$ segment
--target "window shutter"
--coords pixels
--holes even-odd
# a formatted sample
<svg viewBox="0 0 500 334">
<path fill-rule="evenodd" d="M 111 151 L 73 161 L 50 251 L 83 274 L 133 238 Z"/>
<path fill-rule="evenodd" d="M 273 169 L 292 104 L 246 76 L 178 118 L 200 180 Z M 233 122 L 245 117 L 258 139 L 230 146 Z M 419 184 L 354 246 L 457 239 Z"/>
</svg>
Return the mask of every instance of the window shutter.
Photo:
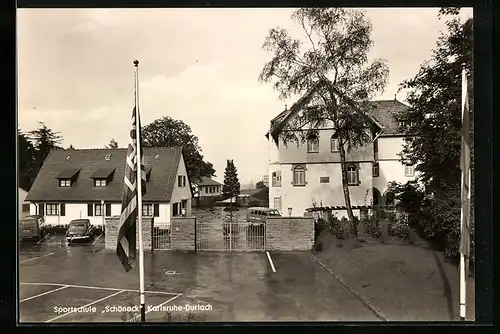
<svg viewBox="0 0 500 334">
<path fill-rule="evenodd" d="M 65 216 L 65 204 L 63 203 L 61 204 L 60 205 L 60 216 Z"/>
<path fill-rule="evenodd" d="M 159 204 L 154 204 L 153 207 L 154 213 L 154 217 L 159 217 Z"/>
<path fill-rule="evenodd" d="M 39 215 L 44 216 L 45 214 L 45 209 L 44 211 L 45 204 L 43 203 L 39 203 L 38 208 L 39 206 Z"/>
<path fill-rule="evenodd" d="M 88 212 L 87 216 L 90 217 L 94 216 L 93 215 L 93 203 L 88 203 Z"/>
<path fill-rule="evenodd" d="M 108 217 L 112 216 L 111 215 L 111 203 L 106 203 L 105 206 L 105 215 Z"/>
</svg>

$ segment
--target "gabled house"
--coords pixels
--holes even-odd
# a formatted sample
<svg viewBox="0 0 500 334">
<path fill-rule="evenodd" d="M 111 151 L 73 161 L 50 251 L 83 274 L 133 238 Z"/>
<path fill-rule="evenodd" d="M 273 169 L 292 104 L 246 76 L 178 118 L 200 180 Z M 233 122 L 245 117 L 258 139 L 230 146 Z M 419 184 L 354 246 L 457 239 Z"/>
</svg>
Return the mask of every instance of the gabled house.
<svg viewBox="0 0 500 334">
<path fill-rule="evenodd" d="M 30 205 L 28 201 L 26 201 L 26 196 L 27 198 L 28 192 L 24 189 L 18 186 L 18 212 L 19 216 L 17 217 L 21 218 L 30 214 Z"/>
<path fill-rule="evenodd" d="M 318 137 L 301 144 L 290 143 L 286 146 L 279 135 L 287 122 L 300 115 L 300 109 L 295 111 L 293 107 L 282 112 L 271 121 L 270 131 L 266 135 L 269 142 L 269 206 L 285 213 L 292 209 L 292 214 L 300 216 L 316 207 L 322 207 L 330 209 L 340 217 L 347 215 L 342 187 L 339 146 L 331 123 L 318 130 Z M 364 114 L 368 118 L 370 126 L 367 130 L 373 140 L 363 146 L 346 154 L 347 170 L 351 203 L 355 215 L 359 215 L 361 211 L 372 204 L 384 204 L 385 194 L 390 181 L 404 182 L 416 178 L 414 167 L 401 163 L 399 155 L 404 145 L 404 135 L 401 128 L 406 124 L 398 122 L 396 115 L 409 106 L 395 100 L 370 101 L 368 113 Z"/>
<path fill-rule="evenodd" d="M 195 196 L 198 197 L 204 198 L 205 197 L 218 197 L 222 195 L 222 184 L 210 178 L 206 177 L 202 177 L 202 180 L 197 184 L 195 184 Z"/>
<path fill-rule="evenodd" d="M 30 208 L 31 214 L 39 214 L 44 216 L 47 224 L 58 225 L 68 224 L 71 220 L 81 218 L 90 219 L 92 224 L 100 226 L 104 223 L 104 217 L 120 215 L 122 196 L 124 185 L 124 174 L 127 149 L 82 149 L 80 150 L 52 150 L 45 160 L 26 198 L 31 203 Z M 153 216 L 156 223 L 164 223 L 169 224 L 172 216 L 191 215 L 192 191 L 185 164 L 181 147 L 145 147 L 143 151 L 147 176 L 146 193 L 143 197 L 142 216 Z"/>
</svg>

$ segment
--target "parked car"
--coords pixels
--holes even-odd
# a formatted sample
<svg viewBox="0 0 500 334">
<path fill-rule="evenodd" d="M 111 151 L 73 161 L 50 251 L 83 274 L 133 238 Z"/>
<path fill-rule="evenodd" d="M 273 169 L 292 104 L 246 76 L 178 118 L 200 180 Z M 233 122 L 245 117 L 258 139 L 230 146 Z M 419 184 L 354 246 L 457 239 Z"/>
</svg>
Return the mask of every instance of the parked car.
<svg viewBox="0 0 500 334">
<path fill-rule="evenodd" d="M 261 224 L 265 223 L 267 217 L 272 216 L 281 216 L 281 214 L 277 209 L 273 209 L 264 207 L 250 207 L 247 211 L 247 222 L 249 222 L 253 224 Z"/>
<path fill-rule="evenodd" d="M 93 226 L 88 219 L 77 219 L 71 221 L 68 226 L 66 233 L 66 238 L 69 244 L 75 241 L 88 241 L 92 239 L 95 231 Z"/>
<path fill-rule="evenodd" d="M 45 221 L 43 216 L 39 215 L 30 215 L 20 219 L 19 224 L 20 231 L 19 235 L 21 240 L 35 240 L 37 241 L 44 237 L 47 233 L 45 225 L 44 226 Z"/>
</svg>

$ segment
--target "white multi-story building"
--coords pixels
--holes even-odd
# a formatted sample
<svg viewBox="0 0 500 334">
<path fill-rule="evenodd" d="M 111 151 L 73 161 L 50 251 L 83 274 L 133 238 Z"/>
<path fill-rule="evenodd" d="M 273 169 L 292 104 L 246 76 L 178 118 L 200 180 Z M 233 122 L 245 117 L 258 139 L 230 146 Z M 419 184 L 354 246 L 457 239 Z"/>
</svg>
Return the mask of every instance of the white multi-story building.
<svg viewBox="0 0 500 334">
<path fill-rule="evenodd" d="M 56 225 L 67 225 L 71 220 L 80 218 L 89 219 L 92 224 L 99 226 L 103 225 L 105 217 L 121 215 L 121 204 L 124 185 L 124 174 L 127 149 L 85 149 L 81 150 L 52 150 L 45 160 L 26 198 L 30 203 L 30 213 L 43 215 L 47 224 Z M 192 192 L 181 147 L 145 147 L 143 151 L 147 176 L 146 193 L 143 197 L 142 215 L 153 217 L 156 223 L 169 225 L 171 216 L 191 215 Z"/>
<path fill-rule="evenodd" d="M 271 208 L 276 208 L 286 215 L 291 211 L 293 216 L 301 216 L 309 209 L 316 207 L 330 208 L 339 217 L 347 215 L 342 185 L 340 158 L 337 141 L 331 124 L 319 129 L 317 139 L 308 141 L 304 144 L 290 143 L 286 146 L 279 135 L 284 123 L 296 116 L 291 109 L 284 111 L 271 121 L 271 129 L 266 135 L 269 141 L 269 204 Z M 388 183 L 392 181 L 403 182 L 416 178 L 414 168 L 403 164 L 398 155 L 404 145 L 404 136 L 400 129 L 403 125 L 394 117 L 408 106 L 396 100 L 371 101 L 370 120 L 374 127 L 368 130 L 372 137 L 372 141 L 361 147 L 346 154 L 348 180 L 351 204 L 355 215 L 360 215 L 360 210 L 372 204 L 384 204 Z"/>
</svg>

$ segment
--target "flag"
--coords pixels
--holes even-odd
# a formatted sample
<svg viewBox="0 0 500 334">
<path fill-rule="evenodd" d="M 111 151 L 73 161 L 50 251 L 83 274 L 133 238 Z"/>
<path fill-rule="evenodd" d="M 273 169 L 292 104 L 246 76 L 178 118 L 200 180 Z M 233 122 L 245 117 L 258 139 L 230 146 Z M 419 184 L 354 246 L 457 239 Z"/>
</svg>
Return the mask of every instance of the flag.
<svg viewBox="0 0 500 334">
<path fill-rule="evenodd" d="M 460 165 L 462 177 L 461 202 L 462 210 L 460 253 L 467 257 L 469 256 L 470 248 L 470 184 L 471 175 L 470 177 L 470 148 L 471 144 L 469 120 L 470 115 L 469 110 L 467 87 L 467 79 L 464 68 L 463 72 L 462 87 L 462 117 L 461 140 L 461 150 Z"/>
<path fill-rule="evenodd" d="M 117 255 L 122 264 L 127 272 L 133 268 L 137 252 L 136 247 L 136 222 L 138 214 L 138 210 L 137 206 L 138 200 L 138 194 L 136 185 L 137 169 L 137 151 L 136 126 L 140 126 L 139 114 L 135 106 L 132 113 L 132 128 L 130 132 L 130 140 L 127 151 L 124 178 L 124 188 L 122 198 L 122 206 L 120 219 L 118 227 L 118 232 Z M 141 154 L 141 188 L 142 197 L 146 192 L 146 177 L 143 154 Z"/>
</svg>

